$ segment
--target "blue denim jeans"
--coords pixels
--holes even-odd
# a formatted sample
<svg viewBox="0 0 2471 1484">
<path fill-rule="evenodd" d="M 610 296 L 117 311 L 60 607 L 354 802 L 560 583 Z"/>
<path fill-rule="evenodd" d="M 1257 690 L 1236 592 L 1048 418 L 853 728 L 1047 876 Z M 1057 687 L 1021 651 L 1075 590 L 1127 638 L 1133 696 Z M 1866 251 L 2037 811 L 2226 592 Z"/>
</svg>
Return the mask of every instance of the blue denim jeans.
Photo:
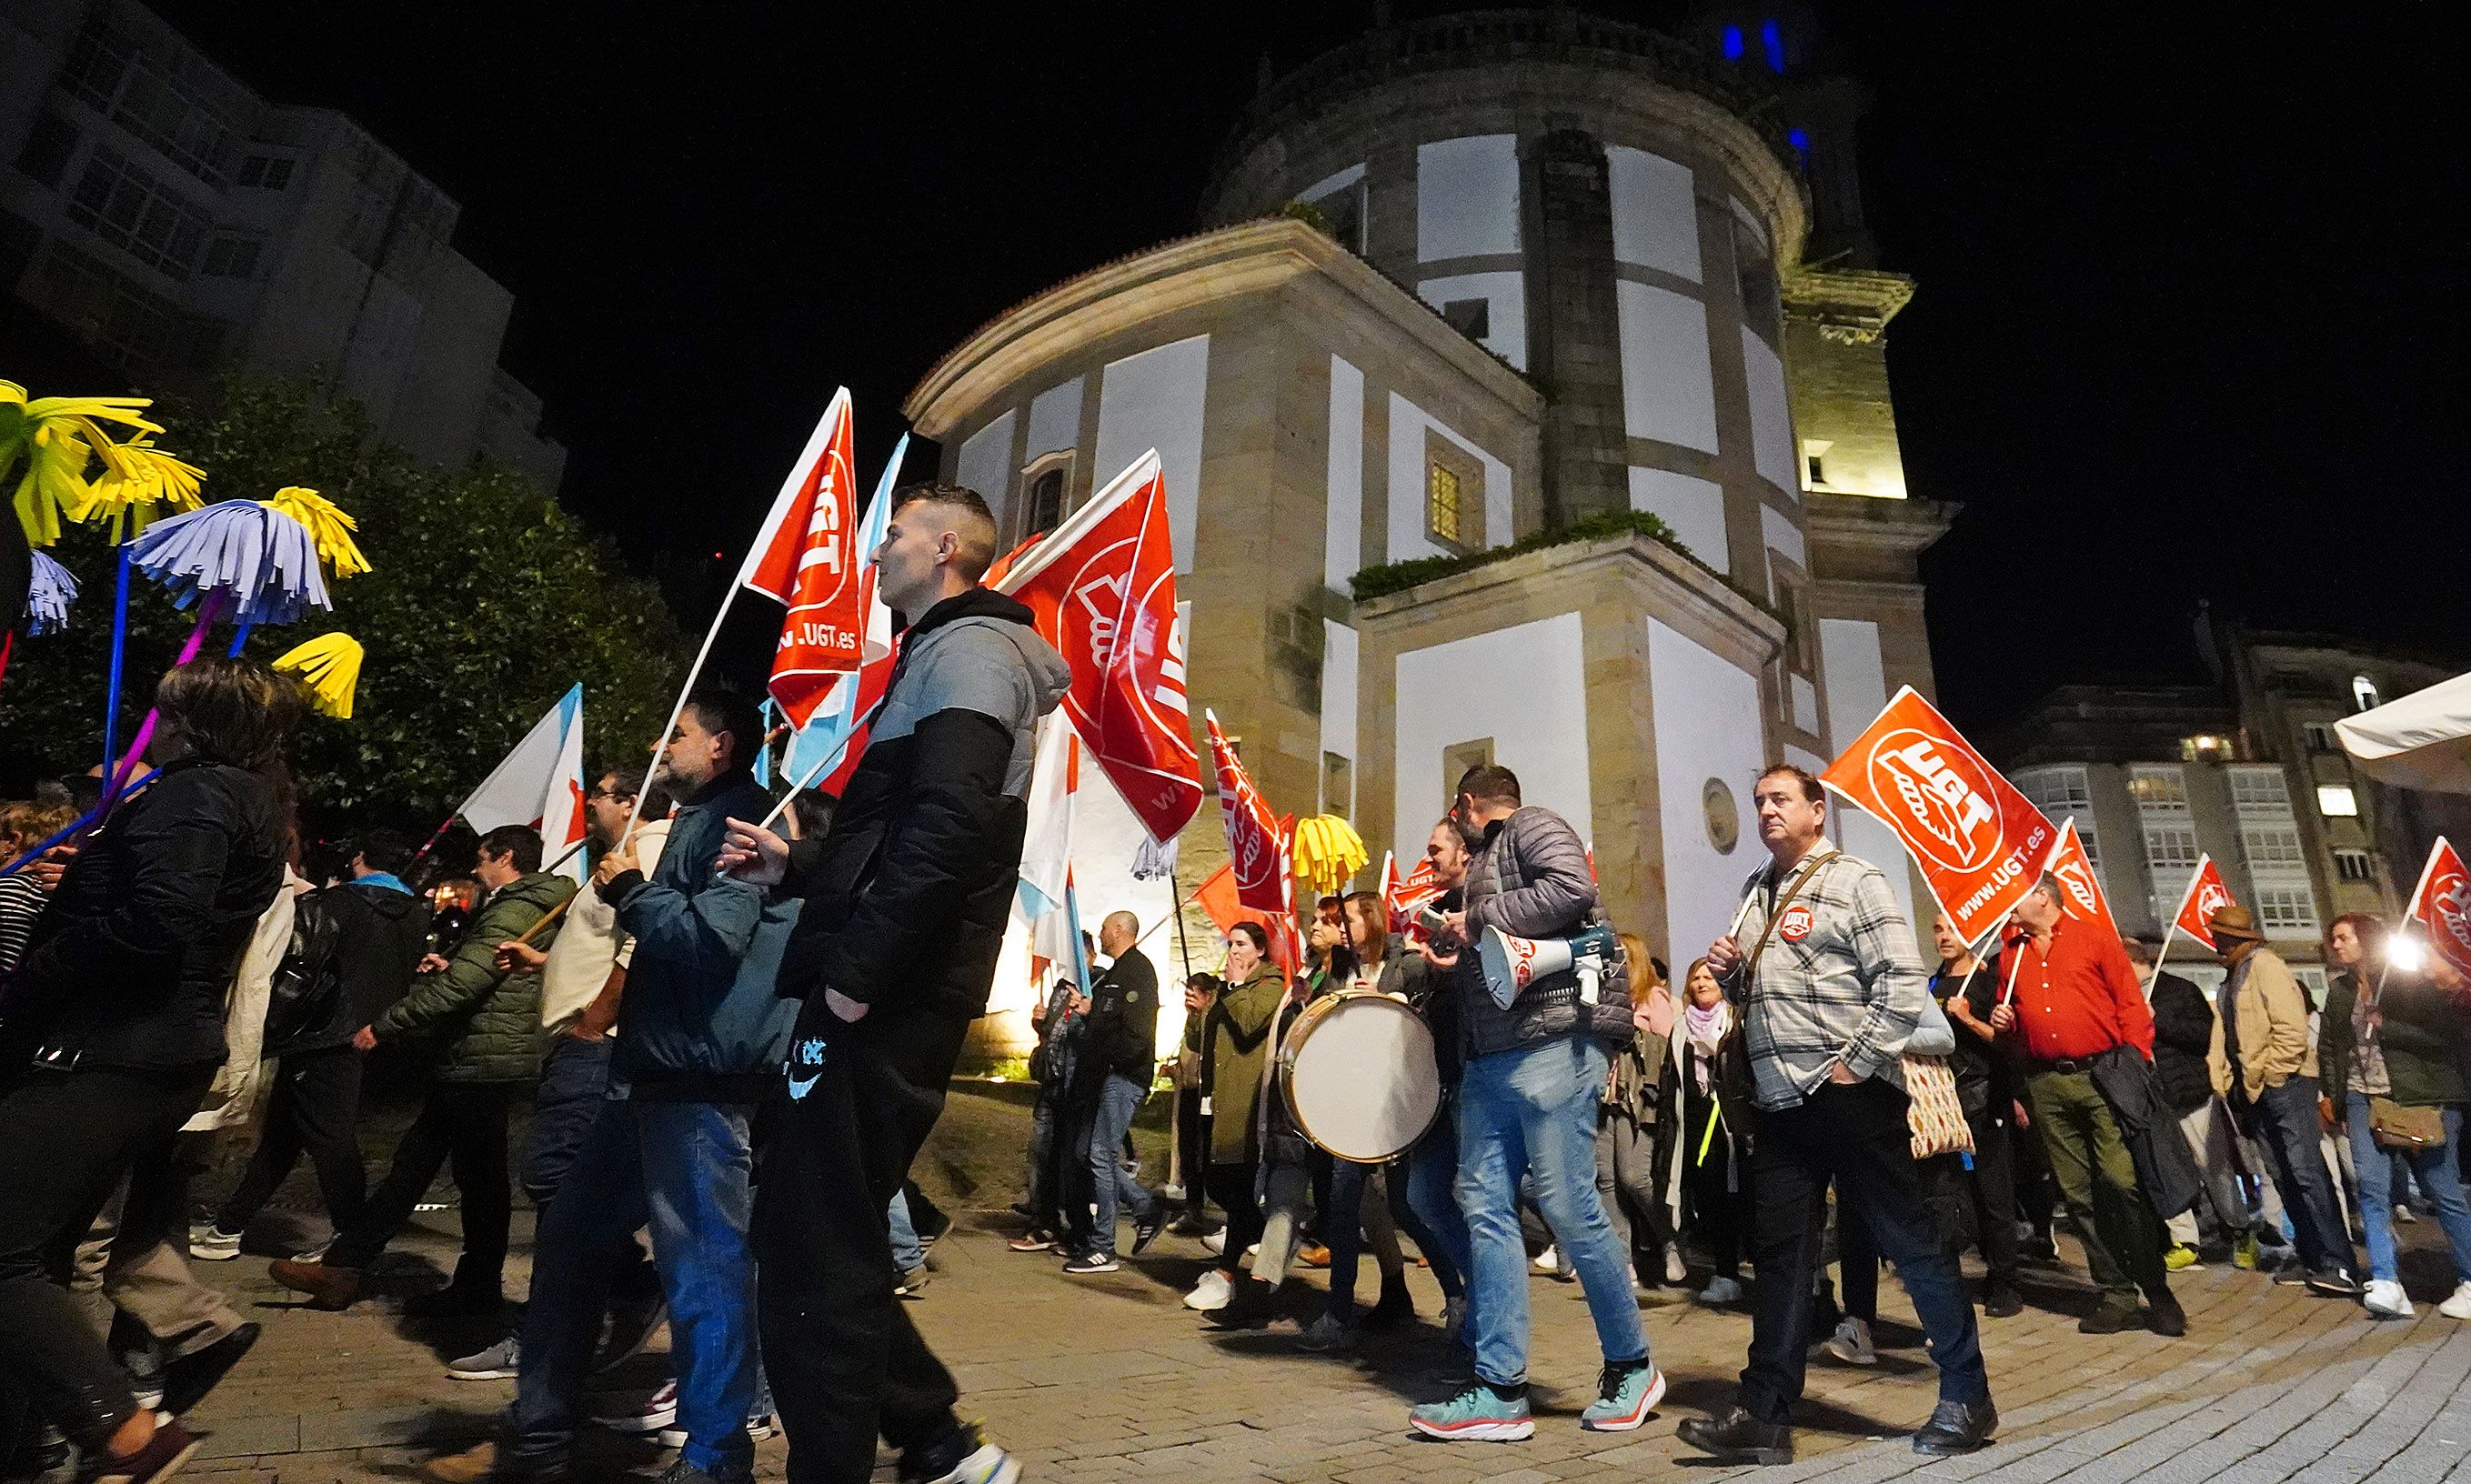
<svg viewBox="0 0 2471 1484">
<path fill-rule="evenodd" d="M 1119 1205 L 1138 1221 L 1155 1214 L 1158 1198 L 1122 1168 L 1122 1150 L 1126 1133 L 1149 1092 L 1147 1087 L 1112 1072 L 1106 1075 L 1089 1120 L 1089 1134 L 1085 1149 L 1095 1212 L 1087 1247 L 1093 1254 L 1114 1255 Z"/>
<path fill-rule="evenodd" d="M 1427 1260 L 1446 1299 L 1464 1295 L 1473 1265 L 1467 1221 L 1457 1203 L 1458 1137 L 1455 1096 L 1444 1108 L 1433 1128 L 1404 1156 L 1400 1176 L 1405 1183 L 1402 1226 Z"/>
<path fill-rule="evenodd" d="M 535 1092 L 534 1112 L 522 1153 L 519 1177 L 526 1193 L 537 1205 L 546 1205 L 557 1190 L 602 1110 L 614 1043 L 606 1039 L 588 1042 L 561 1035 L 552 1037 Z"/>
<path fill-rule="evenodd" d="M 2272 1177 L 2293 1229 L 2293 1241 L 2309 1271 L 2356 1271 L 2356 1260 L 2330 1173 L 2321 1151 L 2321 1126 L 2318 1105 L 2318 1084 L 2314 1077 L 2293 1075 L 2278 1087 L 2268 1088 L 2250 1106 L 2259 1142 L 2265 1146 Z"/>
<path fill-rule="evenodd" d="M 668 1302 L 686 1461 L 720 1478 L 744 1477 L 751 1467 L 751 1446 L 743 1427 L 759 1394 L 754 1264 L 748 1235 L 751 1203 L 747 1109 L 727 1105 L 623 1099 L 606 1102 L 566 1179 L 593 1198 L 552 1201 L 537 1238 L 532 1286 L 521 1338 L 524 1358 L 509 1427 L 511 1452 L 528 1459 L 561 1457 L 567 1451 L 599 1335 L 620 1237 L 647 1224 Z"/>
<path fill-rule="evenodd" d="M 1520 1172 L 1529 1173 L 1535 1200 L 1565 1260 L 1577 1270 L 1607 1361 L 1634 1362 L 1649 1354 L 1629 1263 L 1596 1195 L 1594 1152 L 1595 1111 L 1611 1065 L 1606 1049 L 1591 1039 L 1569 1038 L 1471 1059 L 1461 1088 L 1458 1198 L 1471 1236 L 1475 1375 L 1497 1385 L 1519 1384 L 1525 1380 L 1529 1328 L 1528 1260 L 1518 1218 Z"/>
<path fill-rule="evenodd" d="M 2417 1151 L 2389 1151 L 2376 1145 L 2370 1128 L 2368 1096 L 2356 1091 L 2348 1095 L 2344 1123 L 2360 1186 L 2360 1204 L 2365 1235 L 2370 1277 L 2385 1281 L 2398 1281 L 2397 1252 L 2393 1227 L 2394 1165 L 2405 1165 L 2434 1205 L 2456 1266 L 2458 1281 L 2471 1282 L 2471 1203 L 2466 1203 L 2456 1162 L 2461 1127 L 2461 1111 L 2452 1108 L 2443 1109 L 2444 1144 Z"/>
<path fill-rule="evenodd" d="M 905 1192 L 896 1191 L 890 1201 L 887 1213 L 891 1252 L 895 1265 L 905 1275 L 926 1265 L 926 1252 L 916 1234 Z"/>
</svg>

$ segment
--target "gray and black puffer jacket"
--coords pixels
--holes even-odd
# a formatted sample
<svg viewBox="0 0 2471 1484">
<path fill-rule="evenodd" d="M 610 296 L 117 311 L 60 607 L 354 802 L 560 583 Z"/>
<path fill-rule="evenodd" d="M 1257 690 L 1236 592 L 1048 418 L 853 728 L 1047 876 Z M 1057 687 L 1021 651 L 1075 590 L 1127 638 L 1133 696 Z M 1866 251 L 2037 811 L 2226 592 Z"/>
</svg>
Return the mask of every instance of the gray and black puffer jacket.
<svg viewBox="0 0 2471 1484">
<path fill-rule="evenodd" d="M 1470 944 L 1479 944 L 1488 927 L 1526 939 L 1565 937 L 1602 918 L 1599 895 L 1584 843 L 1564 817 L 1532 805 L 1488 826 L 1467 865 L 1465 918 Z M 1612 1045 L 1627 1043 L 1633 1032 L 1626 970 L 1616 954 L 1609 965 L 1592 1008 L 1580 1002 L 1578 978 L 1572 970 L 1541 977 L 1504 1011 L 1494 1003 L 1471 952 L 1462 955 L 1459 974 L 1468 1054 L 1481 1056 L 1574 1036 L 1591 1035 Z"/>
</svg>

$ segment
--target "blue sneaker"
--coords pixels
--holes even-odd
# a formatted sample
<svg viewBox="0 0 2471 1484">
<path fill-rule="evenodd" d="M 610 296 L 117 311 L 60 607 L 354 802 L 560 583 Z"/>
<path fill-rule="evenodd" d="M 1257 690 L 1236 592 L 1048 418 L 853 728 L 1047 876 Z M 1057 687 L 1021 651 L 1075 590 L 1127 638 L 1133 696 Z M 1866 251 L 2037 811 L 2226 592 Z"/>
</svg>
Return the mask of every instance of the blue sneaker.
<svg viewBox="0 0 2471 1484">
<path fill-rule="evenodd" d="M 1506 1401 L 1481 1381 L 1473 1381 L 1447 1402 L 1413 1407 L 1410 1416 L 1411 1426 L 1423 1434 L 1447 1441 L 1518 1441 L 1533 1437 L 1534 1425 L 1525 1397 Z"/>
<path fill-rule="evenodd" d="M 1666 1392 L 1665 1379 L 1652 1362 L 1644 1358 L 1633 1363 L 1607 1363 L 1600 1378 L 1600 1397 L 1586 1407 L 1580 1419 L 1583 1429 L 1594 1431 L 1627 1431 L 1642 1425 Z"/>
</svg>

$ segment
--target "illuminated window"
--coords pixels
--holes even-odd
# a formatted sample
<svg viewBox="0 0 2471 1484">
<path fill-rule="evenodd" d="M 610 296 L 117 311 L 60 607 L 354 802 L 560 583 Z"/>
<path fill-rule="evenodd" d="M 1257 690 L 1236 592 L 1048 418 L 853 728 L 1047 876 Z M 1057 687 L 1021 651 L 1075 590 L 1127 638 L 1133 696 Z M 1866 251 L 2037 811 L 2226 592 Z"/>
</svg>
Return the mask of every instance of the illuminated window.
<svg viewBox="0 0 2471 1484">
<path fill-rule="evenodd" d="M 2189 809 L 2183 775 L 2177 766 L 2131 765 L 2130 791 L 2142 812 L 2183 813 Z"/>
<path fill-rule="evenodd" d="M 2348 785 L 2319 785 L 2317 789 L 2318 808 L 2320 814 L 2329 817 L 2358 817 L 2359 811 L 2354 791 Z"/>
<path fill-rule="evenodd" d="M 2231 739 L 2212 734 L 2199 734 L 2182 739 L 2180 751 L 2185 762 L 2219 762 L 2229 756 L 2233 749 Z"/>
<path fill-rule="evenodd" d="M 2364 674 L 2354 676 L 2351 685 L 2356 710 L 2366 711 L 2381 705 L 2379 689 L 2369 677 Z"/>
<path fill-rule="evenodd" d="M 1463 544 L 1462 482 L 1459 473 L 1443 463 L 1435 462 L 1430 465 L 1428 475 L 1427 519 L 1428 530 L 1434 540 L 1452 545 Z"/>
</svg>

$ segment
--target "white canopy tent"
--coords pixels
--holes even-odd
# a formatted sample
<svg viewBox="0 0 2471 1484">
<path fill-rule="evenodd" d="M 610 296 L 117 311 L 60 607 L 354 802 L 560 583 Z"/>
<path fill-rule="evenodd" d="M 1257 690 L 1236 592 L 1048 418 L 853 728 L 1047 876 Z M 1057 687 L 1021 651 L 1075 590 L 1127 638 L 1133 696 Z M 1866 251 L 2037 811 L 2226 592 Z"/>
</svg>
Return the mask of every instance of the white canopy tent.
<svg viewBox="0 0 2471 1484">
<path fill-rule="evenodd" d="M 2335 726 L 2345 749 L 2370 778 L 2398 788 L 2471 794 L 2471 673 L 2450 679 L 2338 722 Z"/>
</svg>

